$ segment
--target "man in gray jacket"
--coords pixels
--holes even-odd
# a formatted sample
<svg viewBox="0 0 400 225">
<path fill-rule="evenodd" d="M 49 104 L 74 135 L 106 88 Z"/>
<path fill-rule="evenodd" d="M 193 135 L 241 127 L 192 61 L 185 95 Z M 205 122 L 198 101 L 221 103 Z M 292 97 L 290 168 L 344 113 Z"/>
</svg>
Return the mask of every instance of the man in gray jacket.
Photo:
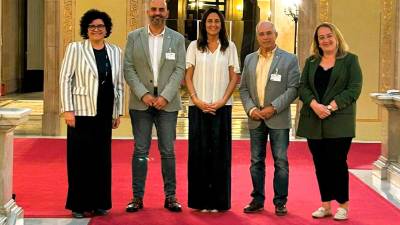
<svg viewBox="0 0 400 225">
<path fill-rule="evenodd" d="M 287 156 L 287 151 L 289 143 L 289 130 L 291 126 L 290 104 L 298 97 L 298 88 L 300 75 L 297 57 L 277 47 L 276 43 L 277 33 L 273 23 L 262 21 L 256 26 L 256 36 L 260 47 L 258 51 L 247 55 L 244 64 L 240 87 L 240 96 L 245 110 L 248 116 L 248 125 L 250 133 L 251 147 L 251 165 L 250 169 L 253 185 L 252 200 L 244 209 L 244 213 L 251 213 L 263 210 L 265 197 L 265 169 L 266 147 L 267 141 L 269 136 L 275 168 L 273 184 L 274 188 L 274 197 L 273 202 L 275 206 L 275 214 L 279 216 L 287 215 L 287 210 L 286 205 L 288 193 L 288 182 L 289 168 Z"/>
<path fill-rule="evenodd" d="M 157 129 L 158 143 L 161 159 L 165 198 L 164 207 L 173 212 L 181 212 L 181 206 L 175 198 L 176 185 L 174 140 L 176 136 L 177 111 L 181 109 L 181 100 L 179 91 L 180 83 L 183 78 L 185 69 L 185 42 L 183 36 L 165 26 L 165 19 L 169 16 L 165 0 L 150 0 L 147 12 L 151 24 L 129 33 L 125 53 L 124 65 L 125 79 L 131 90 L 129 107 L 135 144 L 132 162 L 132 177 L 133 199 L 126 208 L 126 212 L 135 212 L 143 208 L 143 200 L 145 183 L 147 172 L 147 162 L 152 135 L 153 123 Z"/>
</svg>

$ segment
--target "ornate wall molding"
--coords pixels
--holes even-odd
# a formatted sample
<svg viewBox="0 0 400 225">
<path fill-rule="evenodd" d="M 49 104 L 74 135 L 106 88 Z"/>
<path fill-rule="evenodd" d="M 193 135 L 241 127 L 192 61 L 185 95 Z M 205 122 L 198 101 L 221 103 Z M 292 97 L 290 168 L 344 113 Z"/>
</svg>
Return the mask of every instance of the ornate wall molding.
<svg viewBox="0 0 400 225">
<path fill-rule="evenodd" d="M 143 20 L 144 4 L 145 0 L 127 0 L 127 33 L 142 26 L 143 26 Z"/>
<path fill-rule="evenodd" d="M 62 19 L 61 17 L 62 22 L 61 27 L 62 25 L 62 51 L 63 53 L 65 49 L 70 42 L 74 41 L 74 20 L 75 4 L 75 0 L 65 0 L 63 1 L 62 10 Z"/>
<path fill-rule="evenodd" d="M 331 15 L 331 13 L 330 0 L 320 0 L 319 7 L 319 18 L 320 22 L 330 22 L 332 20 Z"/>
<path fill-rule="evenodd" d="M 382 11 L 381 16 L 381 23 L 380 58 L 380 80 L 379 91 L 385 91 L 394 88 L 395 72 L 395 64 L 397 63 L 396 50 L 396 43 L 397 39 L 396 34 L 396 24 L 397 8 L 396 6 L 397 0 L 381 0 L 381 7 Z"/>
</svg>

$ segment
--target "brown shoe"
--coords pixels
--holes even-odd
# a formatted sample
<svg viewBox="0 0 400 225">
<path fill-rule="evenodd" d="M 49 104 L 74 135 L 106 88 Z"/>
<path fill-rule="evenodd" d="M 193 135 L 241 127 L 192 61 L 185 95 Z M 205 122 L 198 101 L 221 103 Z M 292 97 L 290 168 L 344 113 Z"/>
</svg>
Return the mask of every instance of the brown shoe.
<svg viewBox="0 0 400 225">
<path fill-rule="evenodd" d="M 168 209 L 169 211 L 176 212 L 180 212 L 182 211 L 182 207 L 181 206 L 175 197 L 169 197 L 165 199 L 164 208 Z"/>
<path fill-rule="evenodd" d="M 132 202 L 129 203 L 126 208 L 126 212 L 137 212 L 138 210 L 143 208 L 143 199 L 141 198 L 133 198 Z"/>
</svg>

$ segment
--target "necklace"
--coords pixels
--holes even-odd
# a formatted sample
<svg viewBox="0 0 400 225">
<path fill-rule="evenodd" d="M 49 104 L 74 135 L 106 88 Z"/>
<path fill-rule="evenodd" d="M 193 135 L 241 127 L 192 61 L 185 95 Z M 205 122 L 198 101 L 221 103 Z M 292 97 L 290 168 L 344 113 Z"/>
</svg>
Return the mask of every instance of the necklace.
<svg viewBox="0 0 400 225">
<path fill-rule="evenodd" d="M 107 62 L 109 62 L 107 53 L 106 51 L 105 57 L 105 61 L 106 59 L 105 64 L 105 73 L 104 80 L 100 83 L 103 85 L 106 81 L 108 74 L 109 67 L 109 63 Z"/>
</svg>

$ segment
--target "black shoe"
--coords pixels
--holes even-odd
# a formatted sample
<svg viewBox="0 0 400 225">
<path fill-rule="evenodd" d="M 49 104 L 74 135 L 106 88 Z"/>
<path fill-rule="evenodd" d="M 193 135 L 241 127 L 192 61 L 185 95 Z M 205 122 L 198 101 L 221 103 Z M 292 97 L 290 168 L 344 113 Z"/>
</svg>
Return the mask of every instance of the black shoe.
<svg viewBox="0 0 400 225">
<path fill-rule="evenodd" d="M 80 219 L 85 217 L 84 212 L 82 212 L 72 211 L 72 216 L 75 218 Z"/>
<path fill-rule="evenodd" d="M 93 214 L 97 216 L 103 216 L 108 214 L 108 211 L 103 209 L 95 209 L 94 211 L 93 209 Z"/>
<path fill-rule="evenodd" d="M 281 206 L 275 206 L 275 214 L 278 216 L 285 216 L 288 212 L 288 211 L 285 205 Z"/>
<path fill-rule="evenodd" d="M 164 208 L 168 209 L 169 211 L 176 212 L 180 212 L 182 211 L 182 207 L 181 206 L 177 200 L 177 199 L 173 197 L 169 197 L 165 199 Z"/>
<path fill-rule="evenodd" d="M 253 200 L 254 201 L 252 201 L 246 206 L 245 207 L 243 211 L 245 212 L 243 213 L 255 213 L 263 210 L 264 208 L 263 204 L 257 202 Z"/>
<path fill-rule="evenodd" d="M 143 199 L 141 198 L 133 198 L 132 202 L 129 203 L 126 208 L 126 212 L 137 212 L 138 210 L 143 208 Z"/>
</svg>

